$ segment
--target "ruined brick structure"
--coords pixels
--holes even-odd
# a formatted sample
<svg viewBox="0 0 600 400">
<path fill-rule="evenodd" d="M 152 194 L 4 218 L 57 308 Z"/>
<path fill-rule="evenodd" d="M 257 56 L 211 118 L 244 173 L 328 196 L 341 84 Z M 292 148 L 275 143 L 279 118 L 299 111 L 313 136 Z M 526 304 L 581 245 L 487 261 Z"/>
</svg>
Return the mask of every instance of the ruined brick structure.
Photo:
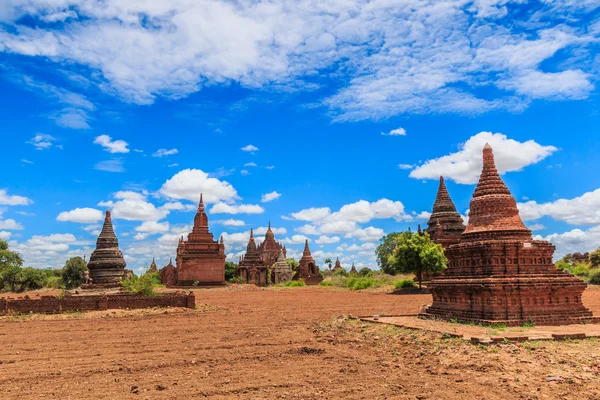
<svg viewBox="0 0 600 400">
<path fill-rule="evenodd" d="M 424 309 L 421 316 L 455 319 L 480 323 L 502 323 L 513 326 L 532 321 L 539 325 L 557 325 L 581 322 L 592 317 L 592 313 L 582 304 L 582 294 L 586 286 L 584 282 L 571 275 L 557 270 L 551 261 L 555 248 L 550 242 L 533 240 L 531 232 L 522 222 L 515 200 L 497 172 L 491 147 L 486 144 L 483 151 L 483 169 L 470 206 L 469 221 L 459 243 L 448 247 L 445 252 L 449 262 L 446 274 L 434 279 L 429 286 L 433 296 L 433 304 Z"/>
<path fill-rule="evenodd" d="M 355 266 L 353 262 L 351 268 L 349 272 L 351 274 L 358 274 L 358 271 L 357 271 Z"/>
<path fill-rule="evenodd" d="M 278 261 L 279 254 L 282 249 L 285 257 L 287 257 L 287 252 L 286 248 L 282 244 L 277 242 L 274 237 L 274 234 L 271 229 L 270 221 L 269 221 L 267 230 L 264 241 L 257 246 L 257 250 L 259 254 L 265 265 L 271 266 Z"/>
<path fill-rule="evenodd" d="M 334 272 L 338 271 L 342 269 L 343 269 L 339 260 L 339 256 L 337 259 L 336 257 L 335 267 L 334 265 L 333 272 Z"/>
<path fill-rule="evenodd" d="M 148 270 L 148 272 L 157 272 L 157 264 L 155 263 L 155 259 L 153 258 L 152 262 Z"/>
<path fill-rule="evenodd" d="M 300 260 L 294 276 L 294 280 L 301 279 L 308 285 L 316 285 L 320 283 L 323 279 L 319 271 L 319 268 L 313 258 L 308 244 L 308 240 L 306 240 L 302 258 Z"/>
<path fill-rule="evenodd" d="M 107 209 L 102 230 L 98 237 L 96 244 L 96 249 L 92 252 L 88 266 L 91 283 L 85 286 L 92 288 L 95 287 L 116 287 L 124 276 L 126 263 L 118 246 L 118 240 L 113 229 L 111 217 L 111 212 Z"/>
<path fill-rule="evenodd" d="M 172 287 L 177 285 L 177 268 L 173 264 L 171 258 L 169 264 L 163 268 L 159 272 L 161 281 L 164 285 L 168 287 Z"/>
<path fill-rule="evenodd" d="M 250 237 L 245 255 L 240 259 L 236 273 L 245 283 L 254 284 L 261 286 L 266 286 L 268 283 L 268 274 L 269 266 L 265 264 L 260 255 L 257 248 L 253 234 L 253 230 L 251 229 Z"/>
<path fill-rule="evenodd" d="M 279 257 L 277 262 L 273 265 L 271 275 L 271 282 L 274 284 L 285 283 L 283 282 L 291 281 L 293 277 L 293 271 L 290 265 L 286 262 L 286 258 L 284 254 L 283 249 L 280 249 Z"/>
<path fill-rule="evenodd" d="M 585 263 L 589 262 L 589 256 L 590 256 L 589 252 L 582 254 L 578 252 L 577 252 L 572 255 L 573 260 L 573 263 L 576 264 Z"/>
<path fill-rule="evenodd" d="M 205 285 L 225 285 L 225 250 L 223 238 L 218 242 L 213 239 L 213 234 L 209 232 L 208 219 L 201 193 L 198 209 L 194 219 L 194 223 L 192 232 L 188 234 L 188 241 L 184 240 L 183 236 L 181 237 L 177 248 L 176 263 L 176 286 Z"/>
<path fill-rule="evenodd" d="M 429 219 L 426 231 L 435 243 L 441 244 L 444 249 L 451 245 L 459 243 L 461 236 L 465 229 L 464 222 L 461 216 L 457 211 L 455 206 L 450 197 L 445 184 L 444 178 L 440 176 L 440 181 L 436 199 L 434 203 L 432 213 Z"/>
</svg>

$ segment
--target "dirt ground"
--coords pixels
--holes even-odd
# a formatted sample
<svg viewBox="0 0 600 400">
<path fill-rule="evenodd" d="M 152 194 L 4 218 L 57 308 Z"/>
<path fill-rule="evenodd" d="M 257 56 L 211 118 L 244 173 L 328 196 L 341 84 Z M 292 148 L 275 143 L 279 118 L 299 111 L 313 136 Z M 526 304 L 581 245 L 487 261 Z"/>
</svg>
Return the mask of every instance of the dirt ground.
<svg viewBox="0 0 600 400">
<path fill-rule="evenodd" d="M 415 313 L 421 305 L 430 302 L 430 295 L 391 295 L 383 293 L 355 292 L 330 288 L 307 287 L 263 290 L 225 289 L 197 291 L 198 309 L 110 311 L 52 316 L 3 317 L 0 323 L 0 399 L 193 399 L 197 398 L 234 399 L 600 399 L 600 342 L 594 339 L 562 342 L 533 342 L 479 346 L 437 334 L 345 319 L 342 315 L 402 314 Z M 596 314 L 600 314 L 600 290 L 587 289 L 583 300 Z"/>
</svg>

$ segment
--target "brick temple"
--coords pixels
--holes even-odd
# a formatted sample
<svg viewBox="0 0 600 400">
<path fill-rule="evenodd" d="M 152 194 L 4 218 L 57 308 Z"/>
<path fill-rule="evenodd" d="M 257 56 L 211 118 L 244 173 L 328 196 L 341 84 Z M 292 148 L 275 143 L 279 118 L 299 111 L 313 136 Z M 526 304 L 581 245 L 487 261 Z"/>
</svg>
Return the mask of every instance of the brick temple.
<svg viewBox="0 0 600 400">
<path fill-rule="evenodd" d="M 522 222 L 515 200 L 497 172 L 491 147 L 487 143 L 483 150 L 483 169 L 471 202 L 468 224 L 458 244 L 451 245 L 446 250 L 449 265 L 445 275 L 435 278 L 429 286 L 433 296 L 433 303 L 422 311 L 421 316 L 466 321 L 485 324 L 500 323 L 514 326 L 529 322 L 541 325 L 557 325 L 578 323 L 591 319 L 592 314 L 582 303 L 582 294 L 587 284 L 575 277 L 556 269 L 552 259 L 555 248 L 550 242 L 533 240 L 531 232 Z"/>
<path fill-rule="evenodd" d="M 103 227 L 97 239 L 95 250 L 92 253 L 87 266 L 89 270 L 89 275 L 91 280 L 90 284 L 84 285 L 86 288 L 101 287 L 116 287 L 120 285 L 120 280 L 124 278 L 126 263 L 120 250 L 118 244 L 118 240 L 114 232 L 111 216 L 111 212 L 107 210 L 105 216 Z"/>
<path fill-rule="evenodd" d="M 460 242 L 461 236 L 465 229 L 464 222 L 461 216 L 457 211 L 455 205 L 451 199 L 445 184 L 444 178 L 440 176 L 440 181 L 438 190 L 426 231 L 434 242 L 442 245 L 444 249 L 451 245 L 456 244 Z"/>
<path fill-rule="evenodd" d="M 283 249 L 280 249 L 279 257 L 276 263 L 273 265 L 271 275 L 271 282 L 274 284 L 284 283 L 292 280 L 293 276 L 293 271 L 290 265 L 286 261 L 286 257 L 284 254 Z"/>
<path fill-rule="evenodd" d="M 335 272 L 336 272 L 343 269 L 339 260 L 339 257 L 337 257 L 336 260 L 335 265 L 332 271 Z"/>
<path fill-rule="evenodd" d="M 225 284 L 225 259 L 226 259 L 224 242 L 222 236 L 220 241 L 215 241 L 212 233 L 209 232 L 208 219 L 201 193 L 198 209 L 194 219 L 194 224 L 191 234 L 189 232 L 187 242 L 182 236 L 178 244 L 176 258 L 175 278 L 177 286 L 205 285 L 221 285 Z"/>
<path fill-rule="evenodd" d="M 316 285 L 320 283 L 323 279 L 319 271 L 319 268 L 313 258 L 308 244 L 308 240 L 306 240 L 304 249 L 302 257 L 296 270 L 296 274 L 294 276 L 294 280 L 300 279 L 304 280 L 305 284 L 310 285 Z"/>
<path fill-rule="evenodd" d="M 240 260 L 236 272 L 237 276 L 241 278 L 244 283 L 254 284 L 260 286 L 266 286 L 268 283 L 268 276 L 269 266 L 265 264 L 257 248 L 252 230 L 251 228 L 250 236 L 245 255 Z"/>
<path fill-rule="evenodd" d="M 269 221 L 267 230 L 264 241 L 257 246 L 257 250 L 259 254 L 265 265 L 270 266 L 277 262 L 279 257 L 280 251 L 283 251 L 284 257 L 287 257 L 287 251 L 285 246 L 275 240 L 274 234 L 271 229 L 271 225 Z"/>
</svg>

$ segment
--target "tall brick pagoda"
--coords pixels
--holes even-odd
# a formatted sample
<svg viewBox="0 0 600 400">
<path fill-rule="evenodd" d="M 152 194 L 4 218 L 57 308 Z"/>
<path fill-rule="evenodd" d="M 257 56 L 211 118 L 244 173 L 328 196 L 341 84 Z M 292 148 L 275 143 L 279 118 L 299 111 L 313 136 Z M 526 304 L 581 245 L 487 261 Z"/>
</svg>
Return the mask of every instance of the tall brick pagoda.
<svg viewBox="0 0 600 400">
<path fill-rule="evenodd" d="M 263 261 L 257 248 L 253 234 L 252 228 L 251 230 L 249 241 L 247 247 L 247 251 L 240 261 L 237 270 L 237 274 L 245 283 L 254 284 L 260 286 L 266 286 L 268 283 L 268 271 L 269 267 Z"/>
<path fill-rule="evenodd" d="M 349 272 L 349 274 L 358 274 L 358 272 L 354 264 L 354 263 L 353 261 L 351 268 Z"/>
<path fill-rule="evenodd" d="M 308 240 L 306 240 L 302 258 L 300 260 L 294 278 L 295 280 L 300 279 L 304 280 L 305 284 L 310 285 L 316 285 L 320 283 L 323 279 L 319 271 L 319 268 L 313 258 L 308 244 Z"/>
<path fill-rule="evenodd" d="M 225 284 L 225 261 L 226 257 L 224 244 L 222 236 L 220 241 L 213 240 L 213 234 L 209 232 L 208 219 L 201 193 L 198 209 L 194 219 L 194 223 L 192 232 L 188 234 L 188 240 L 180 239 L 177 249 L 176 262 L 177 286 L 188 286 L 196 284 L 203 285 L 220 285 Z"/>
<path fill-rule="evenodd" d="M 445 184 L 444 178 L 441 176 L 438 190 L 426 231 L 434 242 L 440 244 L 445 248 L 449 246 L 460 242 L 461 235 L 465 229 L 464 222 L 461 216 L 457 211 L 455 206 L 451 199 Z"/>
<path fill-rule="evenodd" d="M 421 316 L 467 321 L 486 324 L 501 323 L 513 326 L 532 321 L 538 325 L 556 325 L 578 323 L 591 318 L 592 314 L 582 303 L 582 293 L 587 285 L 580 279 L 557 270 L 551 261 L 555 248 L 550 242 L 533 240 L 531 232 L 522 222 L 515 200 L 497 172 L 491 147 L 487 143 L 483 150 L 483 170 L 471 201 L 468 226 L 461 236 L 460 242 L 445 249 L 449 264 L 445 275 L 435 278 L 429 286 L 433 296 L 433 304 L 423 310 Z"/>
<path fill-rule="evenodd" d="M 278 259 L 280 251 L 283 250 L 284 256 L 287 257 L 287 251 L 284 246 L 283 246 L 275 240 L 273 231 L 271 229 L 270 220 L 269 222 L 267 232 L 266 232 L 264 241 L 258 245 L 257 249 L 260 256 L 264 263 L 268 266 L 272 266 Z"/>
<path fill-rule="evenodd" d="M 340 270 L 343 269 L 339 260 L 339 257 L 337 257 L 336 260 L 335 265 L 332 271 L 335 272 Z"/>
<path fill-rule="evenodd" d="M 102 230 L 97 239 L 96 248 L 92 253 L 89 261 L 87 265 L 88 267 L 92 286 L 114 287 L 119 286 L 120 281 L 124 276 L 126 263 L 118 246 L 118 240 L 114 232 L 111 217 L 111 212 L 107 209 Z"/>
</svg>

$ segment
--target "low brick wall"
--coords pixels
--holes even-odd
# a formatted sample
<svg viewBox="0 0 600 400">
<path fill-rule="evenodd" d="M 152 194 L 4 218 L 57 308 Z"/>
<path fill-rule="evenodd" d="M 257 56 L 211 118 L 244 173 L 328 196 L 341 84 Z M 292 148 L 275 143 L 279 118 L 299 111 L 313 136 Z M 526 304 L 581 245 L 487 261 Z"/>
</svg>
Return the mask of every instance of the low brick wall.
<svg viewBox="0 0 600 400">
<path fill-rule="evenodd" d="M 183 293 L 173 293 L 156 296 L 146 296 L 122 294 L 97 295 L 89 296 L 75 296 L 65 297 L 43 296 L 39 298 L 19 298 L 15 299 L 7 298 L 0 299 L 0 315 L 37 313 L 46 314 L 54 314 L 64 312 L 77 312 L 112 309 L 136 309 L 156 307 L 183 307 L 195 309 L 195 295 L 191 291 L 189 294 Z"/>
</svg>

